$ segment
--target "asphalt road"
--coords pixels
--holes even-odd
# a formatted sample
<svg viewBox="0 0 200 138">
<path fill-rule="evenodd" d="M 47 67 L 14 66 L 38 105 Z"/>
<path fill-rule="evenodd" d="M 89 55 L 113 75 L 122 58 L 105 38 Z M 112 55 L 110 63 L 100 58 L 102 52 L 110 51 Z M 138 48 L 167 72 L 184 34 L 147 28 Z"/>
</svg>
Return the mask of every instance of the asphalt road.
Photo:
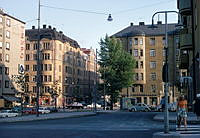
<svg viewBox="0 0 200 138">
<path fill-rule="evenodd" d="M 101 113 L 95 116 L 82 117 L 78 118 L 70 118 L 54 120 L 37 121 L 29 122 L 7 123 L 8 124 L 2 123 L 0 125 L 0 138 L 97 138 L 122 138 L 134 137 L 137 138 L 151 138 L 153 133 L 159 131 L 163 131 L 163 123 L 154 121 L 152 119 L 155 113 L 149 112 L 116 112 L 114 113 Z"/>
</svg>

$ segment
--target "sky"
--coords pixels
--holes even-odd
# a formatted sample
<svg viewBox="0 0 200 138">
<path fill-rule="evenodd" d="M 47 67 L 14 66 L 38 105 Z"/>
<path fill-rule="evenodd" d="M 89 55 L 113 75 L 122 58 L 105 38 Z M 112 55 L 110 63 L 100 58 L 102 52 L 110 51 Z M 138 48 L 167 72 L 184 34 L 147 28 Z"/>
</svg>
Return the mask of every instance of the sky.
<svg viewBox="0 0 200 138">
<path fill-rule="evenodd" d="M 151 24 L 151 20 L 152 16 L 155 12 L 167 10 L 173 10 L 177 11 L 177 0 L 41 0 L 41 5 L 60 8 L 69 9 L 74 9 L 72 10 L 62 10 L 53 8 L 41 7 L 41 28 L 43 24 L 50 25 L 58 30 L 63 32 L 67 36 L 77 41 L 82 49 L 83 47 L 88 48 L 100 48 L 99 43 L 100 39 L 105 37 L 105 34 L 112 35 L 125 28 L 129 26 L 131 22 L 135 25 L 138 25 L 139 22 L 145 22 L 145 24 Z M 37 26 L 38 10 L 38 0 L 0 0 L 0 8 L 3 8 L 6 13 L 19 19 L 26 22 L 26 29 L 30 29 L 32 25 Z M 168 23 L 177 23 L 177 14 L 168 14 Z M 164 23 L 164 15 L 155 16 L 155 22 L 157 22 L 158 18 Z M 113 19 L 112 23 L 107 21 L 108 14 L 112 14 Z M 72 11 L 75 10 L 91 11 L 96 13 L 79 12 Z M 97 14 L 101 12 L 103 14 Z"/>
</svg>

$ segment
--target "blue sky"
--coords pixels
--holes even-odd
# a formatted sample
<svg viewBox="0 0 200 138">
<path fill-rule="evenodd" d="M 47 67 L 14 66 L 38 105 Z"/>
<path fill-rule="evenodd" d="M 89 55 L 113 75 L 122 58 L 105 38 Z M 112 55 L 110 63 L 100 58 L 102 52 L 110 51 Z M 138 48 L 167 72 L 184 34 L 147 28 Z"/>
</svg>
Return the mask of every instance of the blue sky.
<svg viewBox="0 0 200 138">
<path fill-rule="evenodd" d="M 111 13 L 113 18 L 112 22 L 107 22 L 107 15 L 99 14 L 94 14 L 77 12 L 46 8 L 44 7 L 41 8 L 41 28 L 43 24 L 50 25 L 54 27 L 59 31 L 63 31 L 64 34 L 77 41 L 81 47 L 91 48 L 89 47 L 99 48 L 99 40 L 107 34 L 111 35 L 117 32 L 130 25 L 131 21 L 132 23 L 137 24 L 142 21 L 146 24 L 150 24 L 152 15 L 157 11 L 168 10 L 177 10 L 177 0 L 41 0 L 41 4 L 44 5 L 62 8 L 80 10 L 93 11 L 107 14 Z M 27 29 L 34 25 L 37 26 L 37 22 L 35 19 L 37 19 L 38 0 L 0 0 L 0 8 L 2 8 L 9 14 L 23 21 L 27 21 L 34 20 L 31 22 L 27 22 L 26 27 Z M 177 14 L 170 14 L 168 17 L 168 21 L 171 23 L 177 23 Z M 160 14 L 160 20 L 164 23 L 164 16 Z M 158 16 L 155 17 L 155 23 L 157 20 Z"/>
</svg>

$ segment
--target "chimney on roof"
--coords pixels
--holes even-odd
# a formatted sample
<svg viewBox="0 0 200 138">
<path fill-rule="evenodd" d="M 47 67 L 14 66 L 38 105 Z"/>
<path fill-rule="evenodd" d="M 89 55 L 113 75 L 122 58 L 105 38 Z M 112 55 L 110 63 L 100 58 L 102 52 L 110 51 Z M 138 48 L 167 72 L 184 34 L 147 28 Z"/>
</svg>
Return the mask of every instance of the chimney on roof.
<svg viewBox="0 0 200 138">
<path fill-rule="evenodd" d="M 135 25 L 131 22 L 130 25 L 131 26 Z"/>
<path fill-rule="evenodd" d="M 140 27 L 141 26 L 146 24 L 143 22 L 139 22 Z"/>
<path fill-rule="evenodd" d="M 35 26 L 32 26 L 32 29 L 35 29 Z"/>
<path fill-rule="evenodd" d="M 63 32 L 61 31 L 58 32 L 61 34 L 63 34 Z"/>
<path fill-rule="evenodd" d="M 56 28 L 53 28 L 54 31 L 56 31 Z"/>
<path fill-rule="evenodd" d="M 160 25 L 162 24 L 162 21 L 157 21 L 157 24 Z"/>
<path fill-rule="evenodd" d="M 46 29 L 46 25 L 43 25 L 43 29 Z"/>
<path fill-rule="evenodd" d="M 51 29 L 53 28 L 49 25 L 48 28 Z"/>
</svg>

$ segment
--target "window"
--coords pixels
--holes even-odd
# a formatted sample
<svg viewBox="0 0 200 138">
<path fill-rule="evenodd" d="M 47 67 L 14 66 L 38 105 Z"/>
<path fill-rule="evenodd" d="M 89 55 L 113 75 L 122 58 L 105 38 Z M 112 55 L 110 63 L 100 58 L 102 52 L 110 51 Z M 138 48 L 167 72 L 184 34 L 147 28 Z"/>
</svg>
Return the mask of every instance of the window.
<svg viewBox="0 0 200 138">
<path fill-rule="evenodd" d="M 163 56 L 166 56 L 166 51 L 167 50 L 163 49 Z"/>
<path fill-rule="evenodd" d="M 48 71 L 52 71 L 52 64 L 48 64 Z"/>
<path fill-rule="evenodd" d="M 6 49 L 9 50 L 10 48 L 10 43 L 8 42 L 6 42 Z"/>
<path fill-rule="evenodd" d="M 132 38 L 130 38 L 129 41 L 129 45 L 132 46 Z"/>
<path fill-rule="evenodd" d="M 48 76 L 46 75 L 44 75 L 44 82 L 47 82 L 48 80 Z"/>
<path fill-rule="evenodd" d="M 33 54 L 33 60 L 37 60 L 37 54 Z"/>
<path fill-rule="evenodd" d="M 134 67 L 139 68 L 138 65 L 138 61 L 136 61 L 136 66 Z"/>
<path fill-rule="evenodd" d="M 50 50 L 50 43 L 49 42 L 45 42 L 44 44 L 43 42 L 43 49 L 48 50 Z"/>
<path fill-rule="evenodd" d="M 26 54 L 26 61 L 29 61 L 30 59 L 30 55 L 28 54 Z"/>
<path fill-rule="evenodd" d="M 10 31 L 6 31 L 6 37 L 9 38 L 10 38 Z"/>
<path fill-rule="evenodd" d="M 138 38 L 134 38 L 134 45 L 138 45 Z"/>
<path fill-rule="evenodd" d="M 140 50 L 140 55 L 142 58 L 143 54 L 143 50 Z"/>
<path fill-rule="evenodd" d="M 132 49 L 129 50 L 130 55 L 132 55 Z"/>
<path fill-rule="evenodd" d="M 162 42 L 163 46 L 165 46 L 165 37 L 163 37 Z"/>
<path fill-rule="evenodd" d="M 0 48 L 2 48 L 3 44 L 4 43 L 0 42 Z"/>
<path fill-rule="evenodd" d="M 37 90 L 36 86 L 34 86 L 33 85 L 32 90 L 35 94 L 37 91 Z"/>
<path fill-rule="evenodd" d="M 2 59 L 3 57 L 2 58 L 2 53 L 0 53 L 0 61 L 4 60 Z"/>
<path fill-rule="evenodd" d="M 9 75 L 9 67 L 5 67 L 5 74 L 8 75 Z"/>
<path fill-rule="evenodd" d="M 36 82 L 36 76 L 33 76 L 32 80 L 34 81 L 32 82 Z"/>
<path fill-rule="evenodd" d="M 29 76 L 27 74 L 25 77 L 25 82 L 29 82 Z"/>
<path fill-rule="evenodd" d="M 33 65 L 33 71 L 37 71 L 37 65 Z"/>
<path fill-rule="evenodd" d="M 155 45 L 155 38 L 150 38 L 150 45 Z"/>
<path fill-rule="evenodd" d="M 4 22 L 3 21 L 3 19 L 0 15 L 0 23 Z"/>
<path fill-rule="evenodd" d="M 154 92 L 155 94 L 156 90 L 156 85 L 151 85 L 151 92 Z"/>
<path fill-rule="evenodd" d="M 139 41 L 140 45 L 143 45 L 143 39 L 140 39 Z"/>
<path fill-rule="evenodd" d="M 42 59 L 45 60 L 50 60 L 50 53 L 42 53 Z"/>
<path fill-rule="evenodd" d="M 61 82 L 61 76 L 59 76 L 59 82 Z"/>
<path fill-rule="evenodd" d="M 5 80 L 5 88 L 9 88 L 9 81 L 7 80 Z"/>
<path fill-rule="evenodd" d="M 139 85 L 140 92 L 144 92 L 144 88 L 143 85 Z"/>
<path fill-rule="evenodd" d="M 30 44 L 26 44 L 26 50 L 30 50 Z"/>
<path fill-rule="evenodd" d="M 44 71 L 48 71 L 48 64 L 44 64 Z"/>
<path fill-rule="evenodd" d="M 138 55 L 138 49 L 134 49 L 134 53 L 133 53 L 136 58 Z"/>
<path fill-rule="evenodd" d="M 139 76 L 137 72 L 135 75 L 135 80 L 139 80 Z"/>
<path fill-rule="evenodd" d="M 62 50 L 62 46 L 63 45 L 59 44 L 59 50 Z"/>
<path fill-rule="evenodd" d="M 61 72 L 61 65 L 59 65 L 59 72 Z"/>
<path fill-rule="evenodd" d="M 8 19 L 6 20 L 6 24 L 9 28 L 11 24 L 10 22 L 10 19 Z"/>
<path fill-rule="evenodd" d="M 150 61 L 150 66 L 151 70 L 152 68 L 156 68 L 156 61 Z"/>
<path fill-rule="evenodd" d="M 132 85 L 132 92 L 135 92 L 135 85 Z"/>
<path fill-rule="evenodd" d="M 48 77 L 48 82 L 51 82 L 52 80 L 52 76 L 50 74 Z"/>
<path fill-rule="evenodd" d="M 140 73 L 140 80 L 143 80 L 144 78 L 144 77 L 143 73 Z"/>
<path fill-rule="evenodd" d="M 7 53 L 5 56 L 5 61 L 8 62 L 9 62 L 9 55 Z"/>
<path fill-rule="evenodd" d="M 150 74 L 151 76 L 150 75 L 151 79 L 152 80 L 156 80 L 156 73 L 155 72 Z"/>
<path fill-rule="evenodd" d="M 143 61 L 140 61 L 140 68 L 143 68 Z"/>
<path fill-rule="evenodd" d="M 0 66 L 0 73 L 1 75 L 3 71 L 3 67 Z"/>
<path fill-rule="evenodd" d="M 34 43 L 33 48 L 35 50 L 37 50 L 37 43 Z"/>
<path fill-rule="evenodd" d="M 150 49 L 150 55 L 151 57 L 155 57 L 156 56 L 156 52 L 155 49 Z"/>
<path fill-rule="evenodd" d="M 29 65 L 25 65 L 25 71 L 29 71 Z"/>
</svg>

